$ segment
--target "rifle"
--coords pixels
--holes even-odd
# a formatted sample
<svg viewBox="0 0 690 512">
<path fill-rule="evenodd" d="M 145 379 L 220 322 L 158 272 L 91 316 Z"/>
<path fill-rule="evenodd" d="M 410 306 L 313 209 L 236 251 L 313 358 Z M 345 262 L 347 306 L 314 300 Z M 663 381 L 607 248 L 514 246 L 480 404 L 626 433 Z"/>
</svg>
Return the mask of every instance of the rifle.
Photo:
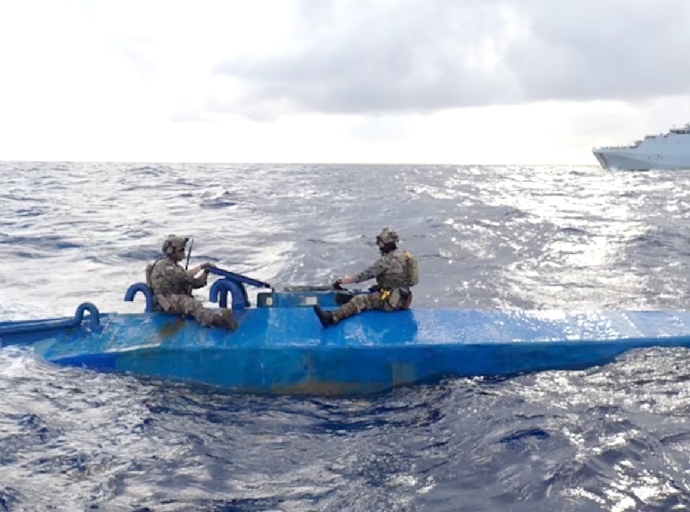
<svg viewBox="0 0 690 512">
<path fill-rule="evenodd" d="M 190 246 L 188 252 L 185 266 L 185 270 L 188 270 L 188 266 L 189 264 L 190 258 L 192 251 L 194 239 L 191 239 Z"/>
</svg>

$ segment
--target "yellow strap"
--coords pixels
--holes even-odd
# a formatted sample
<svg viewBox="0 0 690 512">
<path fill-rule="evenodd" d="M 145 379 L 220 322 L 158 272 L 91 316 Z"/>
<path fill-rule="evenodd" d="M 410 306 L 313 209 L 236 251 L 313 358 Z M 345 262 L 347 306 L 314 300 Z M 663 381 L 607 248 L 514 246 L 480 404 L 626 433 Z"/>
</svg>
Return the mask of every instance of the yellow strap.
<svg viewBox="0 0 690 512">
<path fill-rule="evenodd" d="M 385 290 L 381 292 L 380 300 L 385 300 L 391 295 L 391 291 L 387 290 Z"/>
</svg>

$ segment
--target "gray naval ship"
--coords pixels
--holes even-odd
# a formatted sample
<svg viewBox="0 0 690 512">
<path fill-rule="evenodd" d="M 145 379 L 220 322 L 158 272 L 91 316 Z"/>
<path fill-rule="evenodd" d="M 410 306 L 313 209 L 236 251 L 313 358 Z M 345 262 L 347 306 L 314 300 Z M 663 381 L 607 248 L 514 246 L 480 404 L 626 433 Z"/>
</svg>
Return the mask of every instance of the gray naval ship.
<svg viewBox="0 0 690 512">
<path fill-rule="evenodd" d="M 639 170 L 662 169 L 669 170 L 690 169 L 690 123 L 681 128 L 671 128 L 668 133 L 656 135 L 648 135 L 629 146 L 618 146 L 594 148 L 592 152 L 604 169 L 621 170 Z"/>
</svg>

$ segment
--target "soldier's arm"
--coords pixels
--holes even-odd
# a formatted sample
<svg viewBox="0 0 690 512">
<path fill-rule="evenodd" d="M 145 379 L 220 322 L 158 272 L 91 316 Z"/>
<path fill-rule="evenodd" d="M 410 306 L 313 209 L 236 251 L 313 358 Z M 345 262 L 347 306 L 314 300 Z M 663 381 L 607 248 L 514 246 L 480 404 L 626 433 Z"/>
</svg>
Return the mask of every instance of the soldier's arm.
<svg viewBox="0 0 690 512">
<path fill-rule="evenodd" d="M 193 288 L 200 288 L 206 286 L 208 278 L 209 269 L 215 266 L 211 263 L 207 262 L 199 265 L 188 271 L 190 282 Z M 197 277 L 197 274 L 203 271 L 201 275 Z"/>
<path fill-rule="evenodd" d="M 389 263 L 386 257 L 382 257 L 371 266 L 363 271 L 353 276 L 347 276 L 341 279 L 341 283 L 346 284 L 358 283 L 364 281 L 375 278 L 384 272 L 389 268 Z"/>
<path fill-rule="evenodd" d="M 213 268 L 216 266 L 210 262 L 206 262 L 206 263 L 201 264 L 189 270 L 188 272 L 191 277 L 196 277 L 199 272 L 203 270 L 207 272 L 208 272 L 208 269 Z"/>
<path fill-rule="evenodd" d="M 206 286 L 208 277 L 208 272 L 204 271 L 201 275 L 200 277 L 189 277 L 190 282 L 192 287 L 196 289 L 196 288 L 200 288 Z"/>
</svg>

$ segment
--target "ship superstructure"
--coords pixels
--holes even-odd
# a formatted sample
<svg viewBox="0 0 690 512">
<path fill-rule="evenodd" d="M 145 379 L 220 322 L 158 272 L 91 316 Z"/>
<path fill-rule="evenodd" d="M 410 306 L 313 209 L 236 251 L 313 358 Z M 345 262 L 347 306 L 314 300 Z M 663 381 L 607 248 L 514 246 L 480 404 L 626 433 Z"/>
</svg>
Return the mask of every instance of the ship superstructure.
<svg viewBox="0 0 690 512">
<path fill-rule="evenodd" d="M 681 128 L 671 128 L 668 133 L 656 135 L 648 135 L 629 146 L 620 146 L 602 147 L 593 149 L 594 155 L 604 169 L 627 170 L 637 170 L 666 169 L 671 170 L 690 169 L 690 123 Z"/>
</svg>

